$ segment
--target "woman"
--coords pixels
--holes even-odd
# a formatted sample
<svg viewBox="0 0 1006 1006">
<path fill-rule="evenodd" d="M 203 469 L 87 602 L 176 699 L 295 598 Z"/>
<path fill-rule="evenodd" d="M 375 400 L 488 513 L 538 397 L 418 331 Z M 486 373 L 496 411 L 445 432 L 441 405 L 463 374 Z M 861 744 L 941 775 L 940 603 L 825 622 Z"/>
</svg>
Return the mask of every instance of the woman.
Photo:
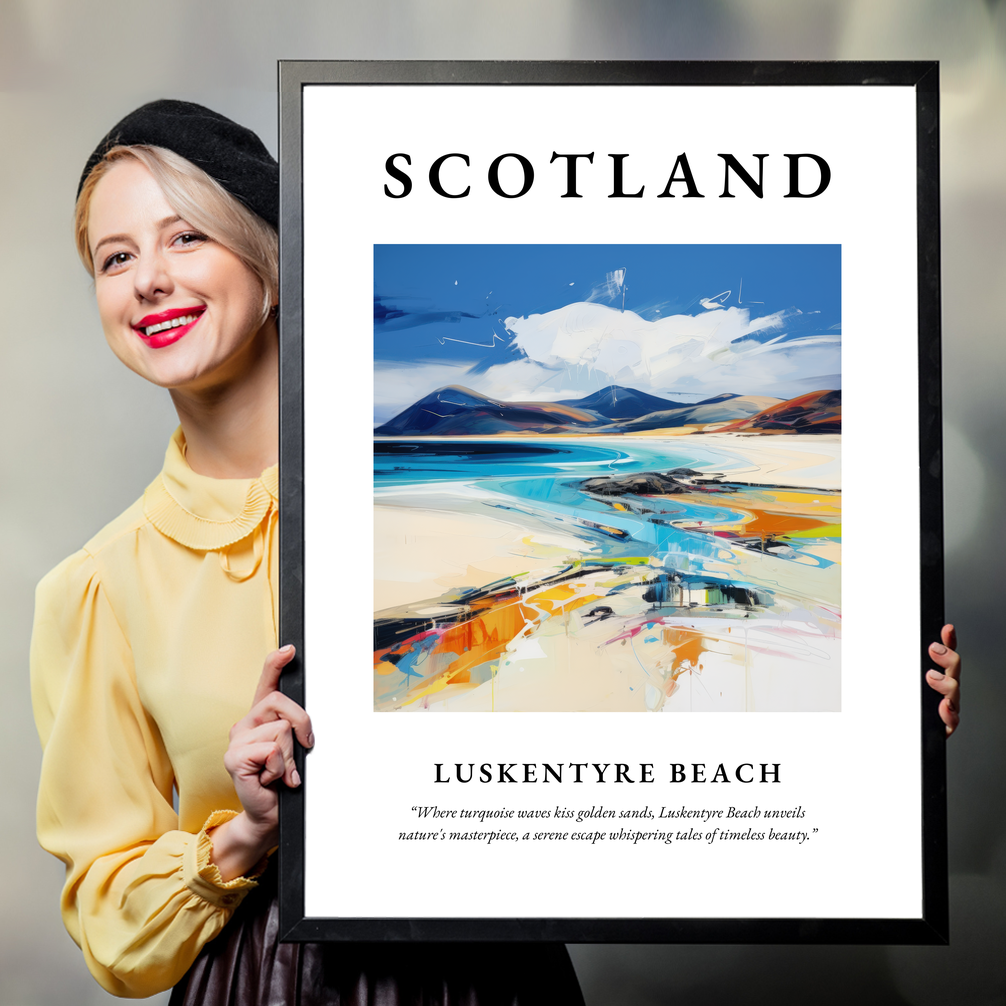
<svg viewBox="0 0 1006 1006">
<path fill-rule="evenodd" d="M 147 996 L 174 986 L 172 1003 L 343 1003 L 379 999 L 383 1003 L 583 1003 L 569 959 L 562 945 L 496 947 L 480 945 L 279 945 L 270 852 L 277 843 L 277 785 L 299 786 L 292 738 L 309 748 L 313 740 L 308 714 L 277 690 L 279 675 L 294 654 L 291 646 L 276 650 L 278 388 L 277 271 L 278 171 L 256 135 L 202 106 L 162 100 L 142 107 L 117 124 L 92 155 L 81 178 L 76 215 L 77 250 L 92 276 L 106 340 L 132 371 L 169 391 L 180 420 L 161 471 L 141 499 L 45 578 L 38 589 L 32 649 L 33 703 L 44 752 L 38 808 L 39 842 L 67 865 L 62 902 L 63 919 L 99 984 L 118 996 Z"/>
</svg>

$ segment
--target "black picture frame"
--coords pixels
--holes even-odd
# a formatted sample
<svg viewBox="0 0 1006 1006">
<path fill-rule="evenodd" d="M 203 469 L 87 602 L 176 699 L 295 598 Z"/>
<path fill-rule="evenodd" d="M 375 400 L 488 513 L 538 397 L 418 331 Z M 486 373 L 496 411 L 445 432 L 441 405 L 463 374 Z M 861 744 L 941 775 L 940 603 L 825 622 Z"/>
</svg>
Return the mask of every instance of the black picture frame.
<svg viewBox="0 0 1006 1006">
<path fill-rule="evenodd" d="M 380 85 L 392 84 L 449 86 L 460 84 L 500 87 L 515 85 L 617 85 L 785 87 L 797 86 L 912 87 L 915 91 L 917 184 L 920 538 L 918 560 L 921 570 L 921 635 L 917 642 L 922 715 L 919 754 L 922 770 L 922 906 L 919 918 L 327 918 L 305 915 L 305 806 L 311 798 L 311 760 L 299 749 L 296 758 L 304 784 L 299 790 L 282 790 L 279 865 L 281 933 L 286 941 L 526 941 L 676 943 L 938 944 L 948 942 L 948 905 L 944 728 L 937 715 L 938 696 L 924 684 L 928 643 L 939 638 L 944 606 L 943 579 L 940 336 L 939 77 L 935 62 L 526 62 L 282 61 L 279 66 L 281 197 L 280 221 L 281 445 L 281 564 L 280 641 L 298 646 L 297 657 L 284 674 L 281 688 L 310 711 L 309 653 L 304 647 L 304 570 L 304 455 L 303 334 L 302 97 L 305 86 Z"/>
</svg>

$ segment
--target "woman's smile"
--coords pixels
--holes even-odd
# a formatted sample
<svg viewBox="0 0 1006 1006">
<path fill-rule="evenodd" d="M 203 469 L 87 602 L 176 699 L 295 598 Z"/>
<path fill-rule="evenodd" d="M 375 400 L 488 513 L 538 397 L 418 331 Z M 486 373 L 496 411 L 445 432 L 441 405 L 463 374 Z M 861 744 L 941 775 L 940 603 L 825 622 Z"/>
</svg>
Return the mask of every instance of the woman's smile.
<svg viewBox="0 0 1006 1006">
<path fill-rule="evenodd" d="M 134 331 L 152 348 L 156 349 L 175 343 L 186 335 L 194 326 L 206 309 L 204 305 L 191 307 L 170 309 L 156 314 L 147 315 L 133 325 Z"/>
</svg>

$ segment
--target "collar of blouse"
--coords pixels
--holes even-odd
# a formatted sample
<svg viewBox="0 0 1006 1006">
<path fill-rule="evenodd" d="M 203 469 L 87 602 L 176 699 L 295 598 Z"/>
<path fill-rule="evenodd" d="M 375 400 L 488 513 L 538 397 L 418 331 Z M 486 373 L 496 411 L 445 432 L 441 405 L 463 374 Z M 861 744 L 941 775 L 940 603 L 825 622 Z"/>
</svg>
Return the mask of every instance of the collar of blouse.
<svg viewBox="0 0 1006 1006">
<path fill-rule="evenodd" d="M 268 514 L 272 519 L 278 510 L 278 465 L 267 468 L 258 479 L 215 479 L 195 473 L 186 462 L 184 438 L 180 427 L 174 433 L 169 444 L 162 472 L 147 489 L 143 498 L 144 514 L 158 530 L 185 547 L 200 551 L 221 551 L 244 539 L 262 525 Z"/>
</svg>

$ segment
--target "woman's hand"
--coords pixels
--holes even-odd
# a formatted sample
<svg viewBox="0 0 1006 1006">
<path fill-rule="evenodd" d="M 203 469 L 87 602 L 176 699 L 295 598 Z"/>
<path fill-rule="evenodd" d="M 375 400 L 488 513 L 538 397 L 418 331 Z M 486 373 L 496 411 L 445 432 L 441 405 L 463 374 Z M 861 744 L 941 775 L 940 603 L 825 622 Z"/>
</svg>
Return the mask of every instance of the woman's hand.
<svg viewBox="0 0 1006 1006">
<path fill-rule="evenodd" d="M 946 736 L 950 736 L 959 725 L 961 659 L 957 651 L 957 640 L 954 626 L 949 624 L 944 626 L 941 632 L 941 643 L 932 643 L 929 648 L 929 655 L 944 671 L 930 669 L 926 675 L 927 683 L 944 697 L 939 706 L 939 714 L 946 727 Z"/>
<path fill-rule="evenodd" d="M 283 669 L 296 654 L 293 645 L 269 653 L 249 713 L 232 727 L 224 764 L 230 774 L 243 809 L 242 813 L 209 833 L 213 848 L 211 857 L 225 881 L 244 874 L 254 867 L 278 840 L 278 792 L 273 784 L 282 779 L 287 786 L 297 788 L 301 781 L 294 762 L 293 735 L 306 747 L 313 747 L 314 740 L 310 718 L 303 708 L 278 690 L 278 682 Z"/>
</svg>

